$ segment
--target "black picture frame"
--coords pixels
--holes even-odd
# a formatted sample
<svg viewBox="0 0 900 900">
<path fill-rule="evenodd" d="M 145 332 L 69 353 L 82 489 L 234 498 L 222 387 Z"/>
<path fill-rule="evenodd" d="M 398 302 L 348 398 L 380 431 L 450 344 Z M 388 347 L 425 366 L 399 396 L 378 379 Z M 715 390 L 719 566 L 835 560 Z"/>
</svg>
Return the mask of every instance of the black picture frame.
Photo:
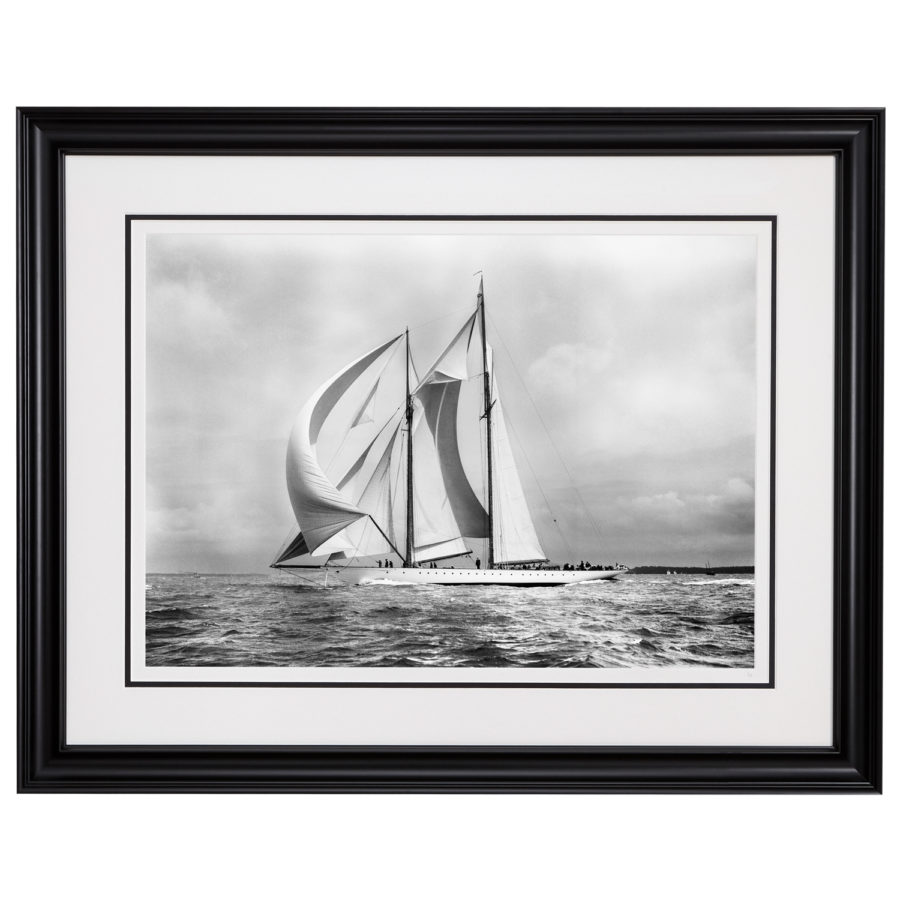
<svg viewBox="0 0 900 900">
<path fill-rule="evenodd" d="M 25 792 L 737 792 L 877 792 L 881 790 L 884 159 L 884 110 L 877 109 L 154 109 L 26 108 L 18 110 L 18 414 L 19 790 Z M 67 154 L 638 155 L 831 155 L 836 161 L 834 520 L 834 628 L 833 743 L 821 748 L 768 747 L 376 746 L 75 746 L 65 741 L 65 424 L 64 161 Z"/>
</svg>

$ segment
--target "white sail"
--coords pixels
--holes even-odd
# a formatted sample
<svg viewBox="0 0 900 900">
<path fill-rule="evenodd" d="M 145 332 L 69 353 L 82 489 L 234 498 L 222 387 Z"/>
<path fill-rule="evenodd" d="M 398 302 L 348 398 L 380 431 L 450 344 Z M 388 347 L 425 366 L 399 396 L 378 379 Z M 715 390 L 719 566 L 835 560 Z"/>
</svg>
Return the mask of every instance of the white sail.
<svg viewBox="0 0 900 900">
<path fill-rule="evenodd" d="M 488 517 L 483 505 L 475 493 L 464 470 L 460 454 L 457 420 L 461 387 L 468 377 L 468 351 L 476 318 L 474 313 L 466 322 L 422 380 L 415 393 L 422 406 L 437 454 L 439 473 L 446 499 L 461 536 L 471 538 L 486 538 L 488 534 Z"/>
<path fill-rule="evenodd" d="M 441 473 L 434 440 L 422 410 L 418 408 L 413 422 L 415 475 L 414 482 L 414 517 L 415 533 L 414 562 L 419 563 L 465 554 L 468 550 L 453 512 Z"/>
<path fill-rule="evenodd" d="M 355 521 L 320 547 L 318 554 L 327 552 L 341 556 L 331 558 L 353 559 L 360 557 L 382 556 L 393 553 L 396 540 L 394 533 L 392 483 L 390 475 L 391 464 L 399 431 L 398 425 L 388 441 L 379 460 L 355 502 L 358 507 L 366 513 L 365 517 Z"/>
<path fill-rule="evenodd" d="M 499 564 L 545 561 L 546 557 L 538 539 L 524 493 L 510 442 L 493 366 L 493 352 L 489 345 L 488 350 L 489 370 L 491 374 L 492 408 L 494 529 L 494 562 Z"/>
<path fill-rule="evenodd" d="M 299 414 L 290 437 L 287 458 L 287 485 L 300 532 L 281 552 L 275 564 L 305 556 L 308 562 L 379 556 L 406 550 L 408 439 L 413 441 L 414 470 L 412 499 L 415 543 L 411 553 L 413 565 L 470 553 L 464 538 L 483 539 L 489 536 L 488 514 L 467 477 L 461 458 L 457 420 L 462 386 L 469 378 L 469 353 L 478 310 L 465 322 L 413 391 L 414 412 L 411 438 L 404 430 L 399 408 L 386 421 L 335 485 L 317 462 L 316 446 L 323 424 L 347 391 L 401 338 L 393 338 L 346 366 L 311 397 Z M 491 374 L 491 413 L 494 562 L 500 565 L 545 560 L 524 495 L 493 370 L 493 351 L 487 346 L 488 370 Z M 370 377 L 375 379 L 349 423 L 348 431 L 375 419 L 377 391 L 392 353 Z"/>
<path fill-rule="evenodd" d="M 292 507 L 301 532 L 300 543 L 292 547 L 290 556 L 282 555 L 277 562 L 306 553 L 313 553 L 329 539 L 366 514 L 332 483 L 319 464 L 316 452 L 316 444 L 325 420 L 346 392 L 377 358 L 400 339 L 398 335 L 348 365 L 318 389 L 300 411 L 290 436 L 286 464 L 287 485 Z"/>
<path fill-rule="evenodd" d="M 327 561 L 333 559 L 343 559 L 355 552 L 355 545 L 348 537 L 349 530 L 361 522 L 367 521 L 364 519 L 358 519 L 347 528 L 338 534 L 331 537 L 316 548 L 315 553 L 316 560 L 323 558 Z"/>
<path fill-rule="evenodd" d="M 352 499 L 362 494 L 365 487 L 368 483 L 365 468 L 374 449 L 381 441 L 392 442 L 396 439 L 396 434 L 400 424 L 399 408 L 388 419 L 348 469 L 337 485 L 338 490 Z"/>
<path fill-rule="evenodd" d="M 463 540 L 452 512 L 440 473 L 434 442 L 420 405 L 416 403 L 413 425 L 414 470 L 413 489 L 414 546 L 412 556 L 413 563 L 421 563 L 468 553 L 468 548 Z M 407 456 L 405 430 L 397 461 L 393 469 L 393 528 L 400 541 L 398 548 L 405 551 L 407 496 L 406 486 Z"/>
<path fill-rule="evenodd" d="M 473 313 L 467 320 L 436 361 L 421 380 L 419 387 L 427 384 L 454 381 L 458 382 L 466 380 L 469 376 L 468 371 L 468 352 L 477 313 Z"/>
</svg>

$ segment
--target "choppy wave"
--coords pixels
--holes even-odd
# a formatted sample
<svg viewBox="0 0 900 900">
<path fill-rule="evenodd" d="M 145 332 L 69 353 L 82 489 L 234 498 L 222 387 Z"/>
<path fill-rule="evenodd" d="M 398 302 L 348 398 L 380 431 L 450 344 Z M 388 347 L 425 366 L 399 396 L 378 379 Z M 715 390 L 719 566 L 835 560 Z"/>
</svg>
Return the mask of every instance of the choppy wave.
<svg viewBox="0 0 900 900">
<path fill-rule="evenodd" d="M 385 586 L 398 587 L 421 588 L 429 589 L 440 588 L 441 585 L 418 584 L 414 583 L 388 579 L 374 579 L 361 582 L 359 587 L 370 587 Z"/>
<path fill-rule="evenodd" d="M 319 585 L 281 573 L 257 576 L 151 575 L 146 595 L 147 665 L 154 666 L 352 666 L 544 667 L 753 666 L 754 645 L 754 582 L 752 578 L 696 578 L 624 575 L 613 581 L 587 582 L 565 588 L 470 585 L 412 585 L 387 579 L 355 587 L 332 582 Z"/>
<path fill-rule="evenodd" d="M 193 621 L 197 620 L 204 607 L 200 606 L 194 607 L 187 607 L 174 606 L 152 609 L 148 609 L 146 614 L 148 619 L 153 620 L 180 620 Z"/>
<path fill-rule="evenodd" d="M 754 579 L 728 578 L 710 578 L 702 580 L 680 582 L 683 584 L 692 586 L 725 585 L 755 585 Z"/>
</svg>

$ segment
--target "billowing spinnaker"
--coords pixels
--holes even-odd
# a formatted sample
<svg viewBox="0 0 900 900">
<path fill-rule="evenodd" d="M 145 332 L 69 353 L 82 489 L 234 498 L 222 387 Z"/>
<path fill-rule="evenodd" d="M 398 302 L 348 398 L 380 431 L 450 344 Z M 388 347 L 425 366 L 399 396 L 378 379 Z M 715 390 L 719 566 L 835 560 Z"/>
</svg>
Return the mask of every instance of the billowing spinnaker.
<svg viewBox="0 0 900 900">
<path fill-rule="evenodd" d="M 334 485 L 319 465 L 316 453 L 316 444 L 325 420 L 346 392 L 376 359 L 398 340 L 398 335 L 350 364 L 322 386 L 310 399 L 299 413 L 291 433 L 287 452 L 286 469 L 288 492 L 307 552 L 312 553 L 327 540 L 366 514 Z"/>
<path fill-rule="evenodd" d="M 507 563 L 541 561 L 547 559 L 537 536 L 521 483 L 510 442 L 493 368 L 493 355 L 489 347 L 489 358 L 493 403 L 492 410 L 494 529 L 494 563 Z"/>
</svg>

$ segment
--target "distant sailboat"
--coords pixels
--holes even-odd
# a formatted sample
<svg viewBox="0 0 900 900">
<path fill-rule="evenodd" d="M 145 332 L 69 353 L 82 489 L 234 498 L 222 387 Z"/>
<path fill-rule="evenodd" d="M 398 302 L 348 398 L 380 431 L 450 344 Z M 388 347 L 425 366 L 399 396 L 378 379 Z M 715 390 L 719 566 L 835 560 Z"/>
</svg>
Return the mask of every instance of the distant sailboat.
<svg viewBox="0 0 900 900">
<path fill-rule="evenodd" d="M 415 379 L 408 329 L 350 363 L 320 387 L 300 410 L 289 440 L 287 456 L 287 487 L 299 531 L 290 538 L 271 566 L 275 568 L 296 569 L 327 567 L 349 583 L 396 582 L 420 584 L 547 586 L 616 578 L 624 569 L 556 569 L 534 567 L 548 561 L 537 535 L 517 471 L 493 369 L 493 353 L 486 336 L 483 277 L 473 312 L 423 377 Z M 356 384 L 362 399 L 345 432 L 370 424 L 375 434 L 335 484 L 318 461 L 317 445 L 324 423 Z M 484 504 L 474 491 L 463 466 L 458 429 L 461 387 L 472 378 L 481 379 L 484 393 L 479 418 L 484 421 Z M 405 344 L 405 400 L 378 428 L 376 402 L 387 367 L 402 340 Z M 486 567 L 436 567 L 436 562 L 473 554 L 465 539 L 486 541 Z M 397 567 L 355 565 L 355 559 L 378 558 L 395 553 L 403 563 Z M 469 376 L 471 342 L 477 327 L 481 338 L 480 371 Z"/>
</svg>

